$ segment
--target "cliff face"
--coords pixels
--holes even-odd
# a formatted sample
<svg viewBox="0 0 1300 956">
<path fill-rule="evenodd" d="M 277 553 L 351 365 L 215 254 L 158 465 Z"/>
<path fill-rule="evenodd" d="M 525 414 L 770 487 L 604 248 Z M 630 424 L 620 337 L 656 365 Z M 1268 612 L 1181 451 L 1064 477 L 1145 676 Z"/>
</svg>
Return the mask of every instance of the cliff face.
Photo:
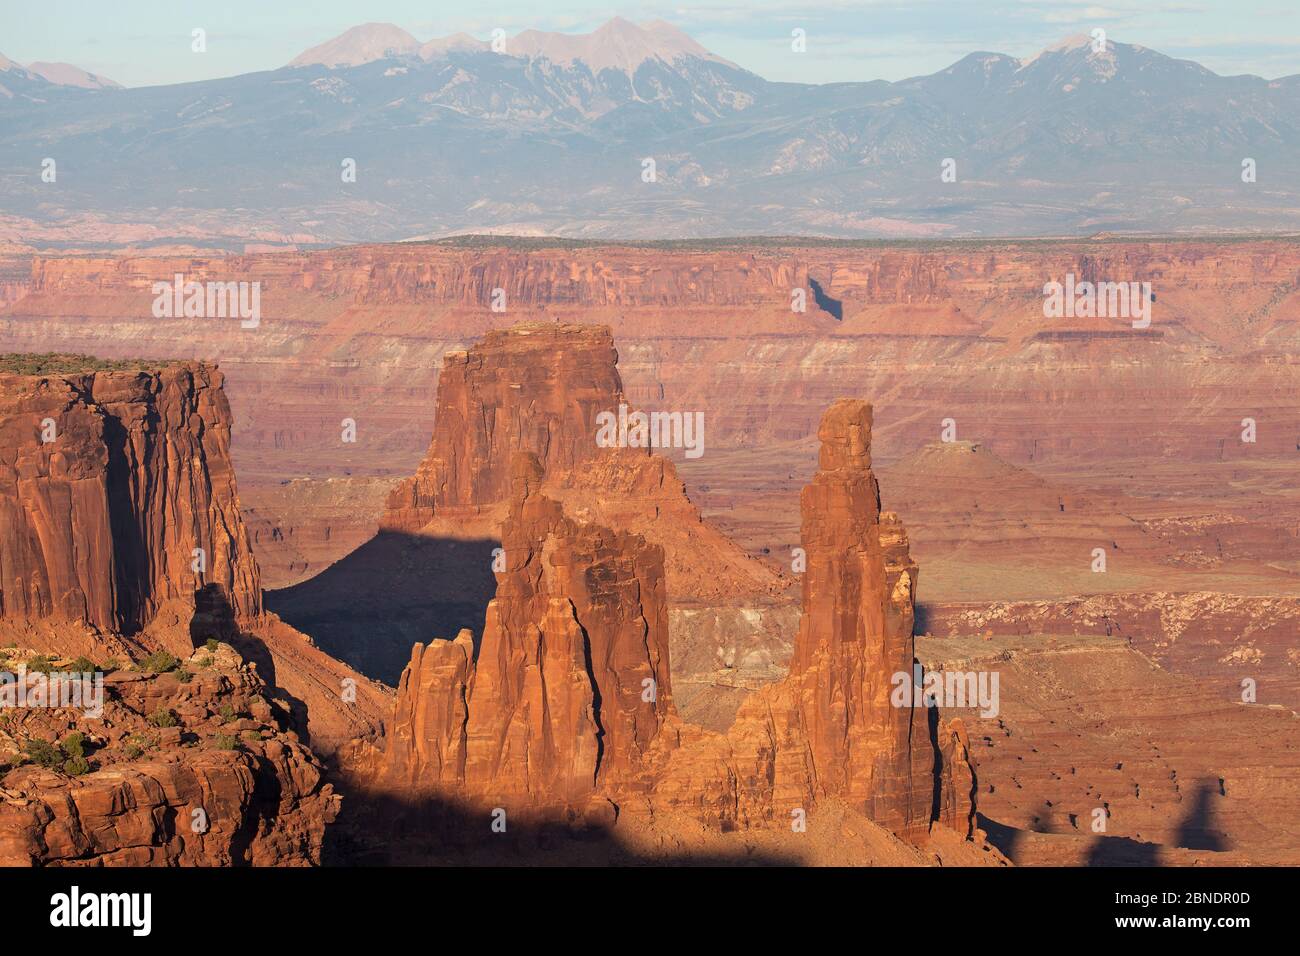
<svg viewBox="0 0 1300 956">
<path fill-rule="evenodd" d="M 672 708 L 662 550 L 641 537 L 567 519 L 560 505 L 541 493 L 543 473 L 535 455 L 516 451 L 511 470 L 512 499 L 502 534 L 507 566 L 498 576 L 497 596 L 488 606 L 477 663 L 468 631 L 451 641 L 417 644 L 401 680 L 392 733 L 380 763 L 382 776 L 403 790 L 482 798 L 512 807 L 585 807 L 596 793 L 619 793 L 643 780 L 648 752 Z"/>
<path fill-rule="evenodd" d="M 518 449 L 536 454 L 547 473 L 567 472 L 596 456 L 597 414 L 617 408 L 623 392 L 616 368 L 617 354 L 608 328 L 537 324 L 488 334 L 469 351 L 447 352 L 437 392 L 434 435 L 427 454 L 415 476 L 393 490 L 383 527 L 417 531 L 438 513 L 489 506 L 507 500 L 511 456 Z"/>
<path fill-rule="evenodd" d="M 309 639 L 263 611 L 259 572 L 242 518 L 230 448 L 232 420 L 220 370 L 202 363 L 183 362 L 123 371 L 86 359 L 84 370 L 36 374 L 0 374 L 0 631 L 42 652 L 103 658 L 110 655 L 136 656 L 160 648 L 182 657 L 211 636 L 239 642 L 294 707 L 300 728 L 327 752 L 344 740 L 378 731 L 389 702 L 385 690 L 316 649 Z M 357 694 L 353 703 L 339 699 L 349 685 Z"/>
<path fill-rule="evenodd" d="M 0 376 L 0 611 L 5 619 L 54 619 L 83 622 L 101 630 L 131 633 L 144 629 L 168 603 L 193 608 L 197 591 L 214 586 L 240 618 L 254 617 L 262 611 L 258 573 L 240 517 L 229 451 L 230 415 L 219 371 L 197 363 L 180 363 L 149 372 L 100 371 L 60 376 Z"/>
<path fill-rule="evenodd" d="M 961 437 L 978 439 L 1015 464 L 1098 455 L 1141 455 L 1151 450 L 1150 420 L 1160 420 L 1159 454 L 1215 461 L 1243 418 L 1267 408 L 1275 427 L 1262 430 L 1254 451 L 1292 452 L 1300 414 L 1276 397 L 1294 390 L 1293 354 L 1300 336 L 1300 250 L 1293 241 L 1088 241 L 658 249 L 626 247 L 510 249 L 505 240 L 497 247 L 466 249 L 435 245 L 361 246 L 315 252 L 216 257 L 61 257 L 31 261 L 28 293 L 0 314 L 0 340 L 17 349 L 114 349 L 113 355 L 164 354 L 182 333 L 200 354 L 221 354 L 239 416 L 240 451 L 283 477 L 305 473 L 287 453 L 310 457 L 315 473 L 382 474 L 375 461 L 407 475 L 425 450 L 431 399 L 444 354 L 491 330 L 535 318 L 609 322 L 622 350 L 621 373 L 629 399 L 643 408 L 656 401 L 707 412 L 714 447 L 743 447 L 810 437 L 825 406 L 842 394 L 895 395 L 877 419 L 879 445 L 891 457 L 935 438 L 940 420 L 961 408 Z M 150 284 L 179 272 L 197 280 L 236 279 L 262 282 L 265 331 L 234 337 L 223 324 L 152 318 Z M 1150 281 L 1156 297 L 1149 337 L 1124 323 L 1043 317 L 1043 285 L 1070 274 L 1079 280 Z M 809 294 L 807 313 L 791 312 L 791 292 L 815 282 L 842 310 L 839 322 Z M 347 415 L 366 425 L 358 445 L 339 449 L 336 423 Z M 1198 399 L 1228 387 L 1232 407 Z M 505 290 L 506 312 L 491 311 L 494 289 Z"/>
</svg>

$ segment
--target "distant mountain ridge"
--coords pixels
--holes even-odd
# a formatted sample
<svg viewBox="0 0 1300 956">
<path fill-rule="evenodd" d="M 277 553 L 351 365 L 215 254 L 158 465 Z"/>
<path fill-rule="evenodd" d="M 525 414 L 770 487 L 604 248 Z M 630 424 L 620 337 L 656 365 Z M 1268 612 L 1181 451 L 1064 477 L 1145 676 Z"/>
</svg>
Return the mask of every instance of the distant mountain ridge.
<svg viewBox="0 0 1300 956">
<path fill-rule="evenodd" d="M 1300 232 L 1300 78 L 1225 77 L 1142 46 L 1072 37 L 1029 58 L 976 51 L 936 74 L 903 80 L 819 85 L 771 82 L 717 56 L 668 23 L 613 20 L 587 35 L 524 32 L 492 42 L 462 34 L 422 41 L 392 24 L 363 24 L 304 52 L 282 69 L 202 82 L 122 91 L 58 86 L 14 64 L 0 72 L 0 181 L 12 201 L 0 219 L 0 240 L 48 243 L 97 241 L 336 242 L 422 238 L 471 233 L 670 239 L 750 234 L 904 238 L 1117 233 Z M 41 157 L 57 158 L 58 185 L 40 180 Z M 347 159 L 356 165 L 355 183 L 340 174 Z"/>
<path fill-rule="evenodd" d="M 568 34 L 527 29 L 512 37 L 501 36 L 499 52 L 490 42 L 459 33 L 421 43 L 413 35 L 391 23 L 369 23 L 354 27 L 324 43 L 307 50 L 289 62 L 290 67 L 322 66 L 333 68 L 357 66 L 385 59 L 413 56 L 428 62 L 454 51 L 478 50 L 531 59 L 544 59 L 568 67 L 580 62 L 595 74 L 607 68 L 630 73 L 647 60 L 657 59 L 669 63 L 681 57 L 694 57 L 736 66 L 707 50 L 679 29 L 660 19 L 637 25 L 617 16 L 589 34 Z"/>
<path fill-rule="evenodd" d="M 110 79 L 84 70 L 71 64 L 59 62 L 33 62 L 24 66 L 0 54 L 0 74 L 11 74 L 10 79 L 23 79 L 29 81 L 42 82 L 56 86 L 76 87 L 86 89 L 122 89 L 121 85 Z M 8 92 L 4 85 L 5 76 L 0 76 L 0 98 Z"/>
</svg>

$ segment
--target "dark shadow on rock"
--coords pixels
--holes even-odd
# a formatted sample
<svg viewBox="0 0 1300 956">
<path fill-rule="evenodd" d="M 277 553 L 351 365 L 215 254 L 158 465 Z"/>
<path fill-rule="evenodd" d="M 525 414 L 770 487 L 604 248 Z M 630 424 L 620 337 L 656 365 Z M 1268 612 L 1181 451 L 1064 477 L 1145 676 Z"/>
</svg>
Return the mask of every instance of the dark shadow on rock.
<svg viewBox="0 0 1300 956">
<path fill-rule="evenodd" d="M 1220 831 L 1213 828 L 1212 823 L 1214 801 L 1222 799 L 1219 782 L 1206 779 L 1198 782 L 1191 800 L 1191 806 L 1178 827 L 1177 846 L 1189 849 L 1222 852 L 1230 848 Z"/>
<path fill-rule="evenodd" d="M 632 847 L 623 834 L 624 824 L 586 822 L 579 820 L 523 821 L 506 806 L 505 832 L 494 832 L 492 812 L 436 797 L 409 798 L 353 793 L 341 786 L 344 797 L 340 817 L 326 829 L 321 864 L 331 866 L 800 866 L 798 857 L 754 851 L 743 838 L 736 841 L 735 852 L 678 852 L 649 856 Z"/>
<path fill-rule="evenodd" d="M 264 606 L 295 628 L 310 635 L 321 649 L 371 678 L 395 686 L 416 642 L 454 638 L 460 629 L 467 628 L 474 634 L 476 651 L 482 632 L 485 611 L 497 588 L 492 568 L 493 550 L 501 545 L 497 539 L 458 540 L 384 531 L 308 581 L 264 594 Z"/>
<path fill-rule="evenodd" d="M 815 302 L 818 308 L 832 316 L 837 321 L 843 321 L 843 301 L 830 297 L 816 280 L 809 276 L 809 285 L 813 293 Z"/>
<path fill-rule="evenodd" d="M 1160 845 L 1144 842 L 1125 837 L 1097 836 L 1089 848 L 1086 860 L 1086 866 L 1093 867 L 1126 866 L 1143 867 L 1157 866 L 1160 862 Z"/>
<path fill-rule="evenodd" d="M 191 642 L 195 648 L 202 646 L 210 638 L 230 642 L 240 633 L 236 621 L 236 613 L 225 590 L 221 585 L 211 583 L 203 586 L 194 592 L 194 611 L 189 626 Z"/>
<path fill-rule="evenodd" d="M 1002 824 L 977 812 L 976 817 L 978 827 L 986 832 L 988 841 L 993 845 L 1005 856 L 1016 863 L 1016 853 L 1017 847 L 1021 840 L 1022 833 L 1020 829 Z"/>
</svg>

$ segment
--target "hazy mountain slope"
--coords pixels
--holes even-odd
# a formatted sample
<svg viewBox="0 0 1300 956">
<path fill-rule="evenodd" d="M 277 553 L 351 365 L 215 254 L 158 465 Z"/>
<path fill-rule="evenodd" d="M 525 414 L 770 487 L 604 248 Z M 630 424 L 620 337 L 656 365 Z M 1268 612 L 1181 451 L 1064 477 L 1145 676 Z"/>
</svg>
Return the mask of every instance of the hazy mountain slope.
<svg viewBox="0 0 1300 956">
<path fill-rule="evenodd" d="M 14 64 L 0 75 L 0 183 L 8 198 L 0 239 L 55 243 L 120 232 L 138 240 L 187 236 L 236 244 L 253 239 L 323 241 L 406 238 L 468 231 L 671 238 L 750 233 L 849 236 L 937 236 L 1300 229 L 1300 78 L 1221 77 L 1194 63 L 1122 43 L 1095 52 L 1086 39 L 1070 40 L 1027 60 L 975 52 L 937 74 L 900 81 L 809 85 L 769 82 L 713 55 L 667 23 L 636 25 L 617 19 L 588 36 L 527 33 L 501 40 L 503 53 L 464 35 L 421 42 L 390 24 L 366 24 L 307 51 L 282 70 L 172 86 L 102 92 L 54 86 Z M 40 158 L 59 160 L 58 183 L 41 182 Z M 1258 182 L 1242 182 L 1242 162 L 1255 160 Z M 941 181 L 943 160 L 952 159 L 956 182 Z M 343 181 L 346 159 L 356 161 L 356 182 Z"/>
</svg>

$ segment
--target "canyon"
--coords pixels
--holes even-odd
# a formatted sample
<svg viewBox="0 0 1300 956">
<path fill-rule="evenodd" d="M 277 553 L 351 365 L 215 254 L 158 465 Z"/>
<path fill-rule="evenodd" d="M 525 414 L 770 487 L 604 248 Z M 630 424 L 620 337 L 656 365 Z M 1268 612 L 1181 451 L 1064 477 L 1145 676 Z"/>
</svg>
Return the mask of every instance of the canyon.
<svg viewBox="0 0 1300 956">
<path fill-rule="evenodd" d="M 436 800 L 451 832 L 477 829 L 494 784 L 483 770 L 539 746 L 548 755 L 509 800 L 556 785 L 571 801 L 538 817 L 536 833 L 473 848 L 448 842 L 448 861 L 736 859 L 740 839 L 774 862 L 932 862 L 915 822 L 935 815 L 912 775 L 970 765 L 973 787 L 944 782 L 938 854 L 952 863 L 1293 862 L 1297 752 L 1300 495 L 1293 477 L 1300 446 L 1300 259 L 1291 240 L 1051 240 L 922 244 L 789 241 L 648 245 L 469 239 L 288 253 L 4 257 L 0 349 L 89 353 L 120 361 L 179 354 L 204 360 L 142 363 L 142 369 L 0 377 L 6 426 L 4 519 L 30 531 L 5 536 L 3 628 L 20 645 L 43 655 L 189 653 L 210 630 L 251 662 L 296 733 L 332 765 L 368 768 L 394 788 L 383 796 L 342 772 L 343 809 L 321 854 L 326 862 L 402 860 L 405 823 L 383 847 L 363 844 L 384 820 Z M 912 654 L 931 672 L 999 669 L 1004 703 L 997 717 L 944 709 L 942 724 L 902 733 L 880 714 L 879 691 L 844 676 L 910 668 Z M 256 330 L 217 320 L 154 319 L 150 283 L 179 272 L 196 279 L 261 281 L 263 320 Z M 668 449 L 596 449 L 594 414 L 619 406 L 704 414 L 709 443 L 699 460 Z M 1042 287 L 1066 275 L 1153 284 L 1151 328 L 1106 319 L 1043 319 Z M 588 619 L 623 634 L 626 614 L 657 641 L 602 675 L 574 665 Z M 555 708 L 470 735 L 511 696 L 537 694 L 501 668 L 532 653 Z M 592 732 L 597 699 L 625 671 L 659 688 L 648 726 L 636 705 L 606 732 Z M 867 660 L 818 602 L 857 603 L 879 657 Z M 85 524 L 102 547 L 129 531 L 168 557 L 144 568 L 116 546 L 96 555 L 70 529 Z M 636 590 L 613 614 L 562 556 L 580 554 L 610 588 Z M 876 542 L 859 565 L 818 564 L 817 540 L 833 555 L 864 539 Z M 187 578 L 193 547 L 209 548 L 211 581 Z M 38 441 L 47 416 L 74 447 L 66 452 Z M 880 478 L 892 511 L 859 507 Z M 808 810 L 809 833 L 790 833 L 789 804 Z M 846 714 L 817 695 L 845 680 L 832 698 L 863 701 Z M 358 706 L 337 704 L 343 680 L 358 688 Z M 874 414 L 836 403 L 844 395 L 870 399 Z M 820 826 L 856 834 L 840 847 Z"/>
</svg>

